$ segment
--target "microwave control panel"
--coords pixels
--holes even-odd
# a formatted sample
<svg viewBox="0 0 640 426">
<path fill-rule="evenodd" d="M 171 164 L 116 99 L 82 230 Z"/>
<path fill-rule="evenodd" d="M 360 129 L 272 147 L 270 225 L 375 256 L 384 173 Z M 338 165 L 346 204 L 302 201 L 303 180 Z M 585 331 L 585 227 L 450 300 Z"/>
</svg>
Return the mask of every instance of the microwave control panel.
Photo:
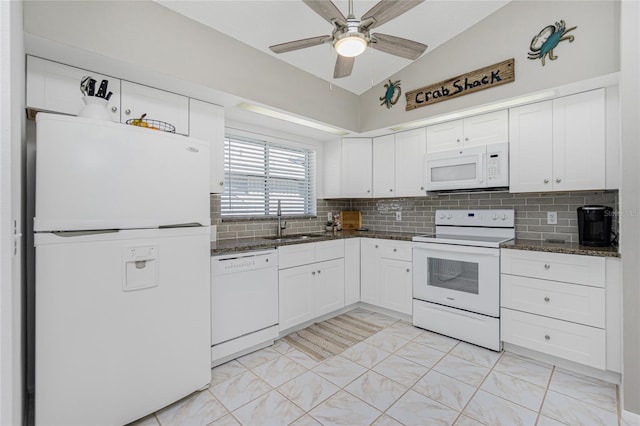
<svg viewBox="0 0 640 426">
<path fill-rule="evenodd" d="M 501 149 L 491 150 L 492 146 L 488 146 L 486 156 L 486 178 L 489 186 L 508 186 L 508 149 Z"/>
</svg>

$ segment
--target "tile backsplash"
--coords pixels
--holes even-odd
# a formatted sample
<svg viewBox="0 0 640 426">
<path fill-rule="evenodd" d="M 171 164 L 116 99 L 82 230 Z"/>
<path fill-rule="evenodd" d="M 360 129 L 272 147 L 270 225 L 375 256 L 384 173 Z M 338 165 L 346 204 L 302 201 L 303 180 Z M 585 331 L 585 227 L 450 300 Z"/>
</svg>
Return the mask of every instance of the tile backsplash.
<svg viewBox="0 0 640 426">
<path fill-rule="evenodd" d="M 431 233 L 435 231 L 434 218 L 436 209 L 489 209 L 512 208 L 516 211 L 516 238 L 539 240 L 552 239 L 561 239 L 567 242 L 578 242 L 577 207 L 590 204 L 607 205 L 618 211 L 618 191 L 586 191 L 546 193 L 527 193 L 513 194 L 506 192 L 481 192 L 445 194 L 421 197 L 382 199 L 318 200 L 317 217 L 304 219 L 287 220 L 286 234 L 318 232 L 323 231 L 328 211 L 337 212 L 345 209 L 362 211 L 363 226 L 376 231 L 406 232 L 416 234 Z M 275 235 L 276 230 L 275 220 L 269 219 L 256 220 L 222 221 L 220 215 L 220 195 L 211 194 L 211 211 L 212 225 L 218 225 L 218 239 L 225 239 Z M 556 225 L 547 225 L 547 211 L 557 211 L 558 220 Z M 401 212 L 401 220 L 396 220 L 397 211 Z M 614 216 L 613 228 L 617 230 L 617 224 Z"/>
</svg>

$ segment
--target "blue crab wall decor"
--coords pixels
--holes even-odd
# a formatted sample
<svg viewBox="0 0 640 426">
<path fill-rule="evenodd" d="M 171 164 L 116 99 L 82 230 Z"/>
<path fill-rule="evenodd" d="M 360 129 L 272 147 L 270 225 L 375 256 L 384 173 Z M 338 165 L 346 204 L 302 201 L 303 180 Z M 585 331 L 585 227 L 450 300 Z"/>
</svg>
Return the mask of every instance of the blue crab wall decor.
<svg viewBox="0 0 640 426">
<path fill-rule="evenodd" d="M 380 97 L 379 100 L 382 101 L 381 106 L 385 104 L 388 109 L 396 104 L 401 95 L 400 80 L 393 82 L 390 80 L 384 86 L 386 90 L 384 96 Z"/>
<path fill-rule="evenodd" d="M 577 26 L 567 29 L 564 20 L 561 20 L 553 25 L 546 26 L 535 36 L 533 38 L 530 45 L 530 50 L 527 57 L 532 60 L 540 59 L 543 66 L 545 65 L 545 58 L 548 57 L 551 61 L 558 58 L 553 54 L 553 50 L 561 41 L 568 40 L 570 43 L 574 41 L 574 35 L 565 35 L 569 32 L 577 28 Z"/>
</svg>

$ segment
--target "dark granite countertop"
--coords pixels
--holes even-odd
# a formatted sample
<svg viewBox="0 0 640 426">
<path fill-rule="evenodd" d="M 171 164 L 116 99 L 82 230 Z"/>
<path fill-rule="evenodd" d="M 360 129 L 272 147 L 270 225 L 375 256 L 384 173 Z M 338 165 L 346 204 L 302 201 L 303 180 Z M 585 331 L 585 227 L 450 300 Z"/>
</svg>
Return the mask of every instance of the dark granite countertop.
<svg viewBox="0 0 640 426">
<path fill-rule="evenodd" d="M 617 247 L 593 247 L 580 245 L 577 243 L 560 243 L 536 240 L 516 239 L 515 240 L 500 244 L 500 248 L 511 249 L 537 251 L 570 254 L 595 256 L 606 257 L 621 257 Z"/>
<path fill-rule="evenodd" d="M 211 242 L 211 255 L 220 255 L 239 252 L 269 249 L 287 245 L 316 242 L 338 239 L 363 237 L 405 241 L 411 241 L 415 234 L 411 233 L 390 232 L 380 231 L 366 231 L 345 230 L 334 233 L 330 232 L 304 234 L 310 236 L 310 238 L 304 239 L 286 239 L 276 241 L 270 237 L 255 237 L 235 239 L 228 239 Z"/>
</svg>

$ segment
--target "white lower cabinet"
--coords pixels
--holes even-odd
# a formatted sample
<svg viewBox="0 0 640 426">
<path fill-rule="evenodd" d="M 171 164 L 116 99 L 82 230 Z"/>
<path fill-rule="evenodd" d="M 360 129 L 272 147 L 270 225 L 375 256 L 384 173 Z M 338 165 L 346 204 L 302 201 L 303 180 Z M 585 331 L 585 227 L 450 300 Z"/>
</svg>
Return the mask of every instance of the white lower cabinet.
<svg viewBox="0 0 640 426">
<path fill-rule="evenodd" d="M 608 349 L 609 344 L 620 345 L 620 343 L 607 338 L 607 334 L 617 335 L 618 324 L 607 315 L 607 285 L 616 288 L 616 283 L 608 283 L 609 276 L 620 278 L 615 274 L 606 274 L 606 260 L 601 257 L 503 249 L 501 251 L 501 338 L 505 342 L 602 370 L 619 371 L 619 351 Z"/>
<path fill-rule="evenodd" d="M 361 301 L 409 315 L 412 313 L 412 268 L 411 243 L 402 241 L 372 239 L 366 238 L 361 240 Z"/>
<path fill-rule="evenodd" d="M 323 242 L 279 247 L 279 258 L 283 259 L 279 267 L 279 324 L 280 330 L 284 330 L 325 314 L 339 309 L 345 306 L 345 279 L 344 246 L 343 239 Z"/>
<path fill-rule="evenodd" d="M 345 250 L 345 306 L 355 303 L 360 301 L 360 254 L 361 238 L 350 238 L 344 240 Z"/>
</svg>

